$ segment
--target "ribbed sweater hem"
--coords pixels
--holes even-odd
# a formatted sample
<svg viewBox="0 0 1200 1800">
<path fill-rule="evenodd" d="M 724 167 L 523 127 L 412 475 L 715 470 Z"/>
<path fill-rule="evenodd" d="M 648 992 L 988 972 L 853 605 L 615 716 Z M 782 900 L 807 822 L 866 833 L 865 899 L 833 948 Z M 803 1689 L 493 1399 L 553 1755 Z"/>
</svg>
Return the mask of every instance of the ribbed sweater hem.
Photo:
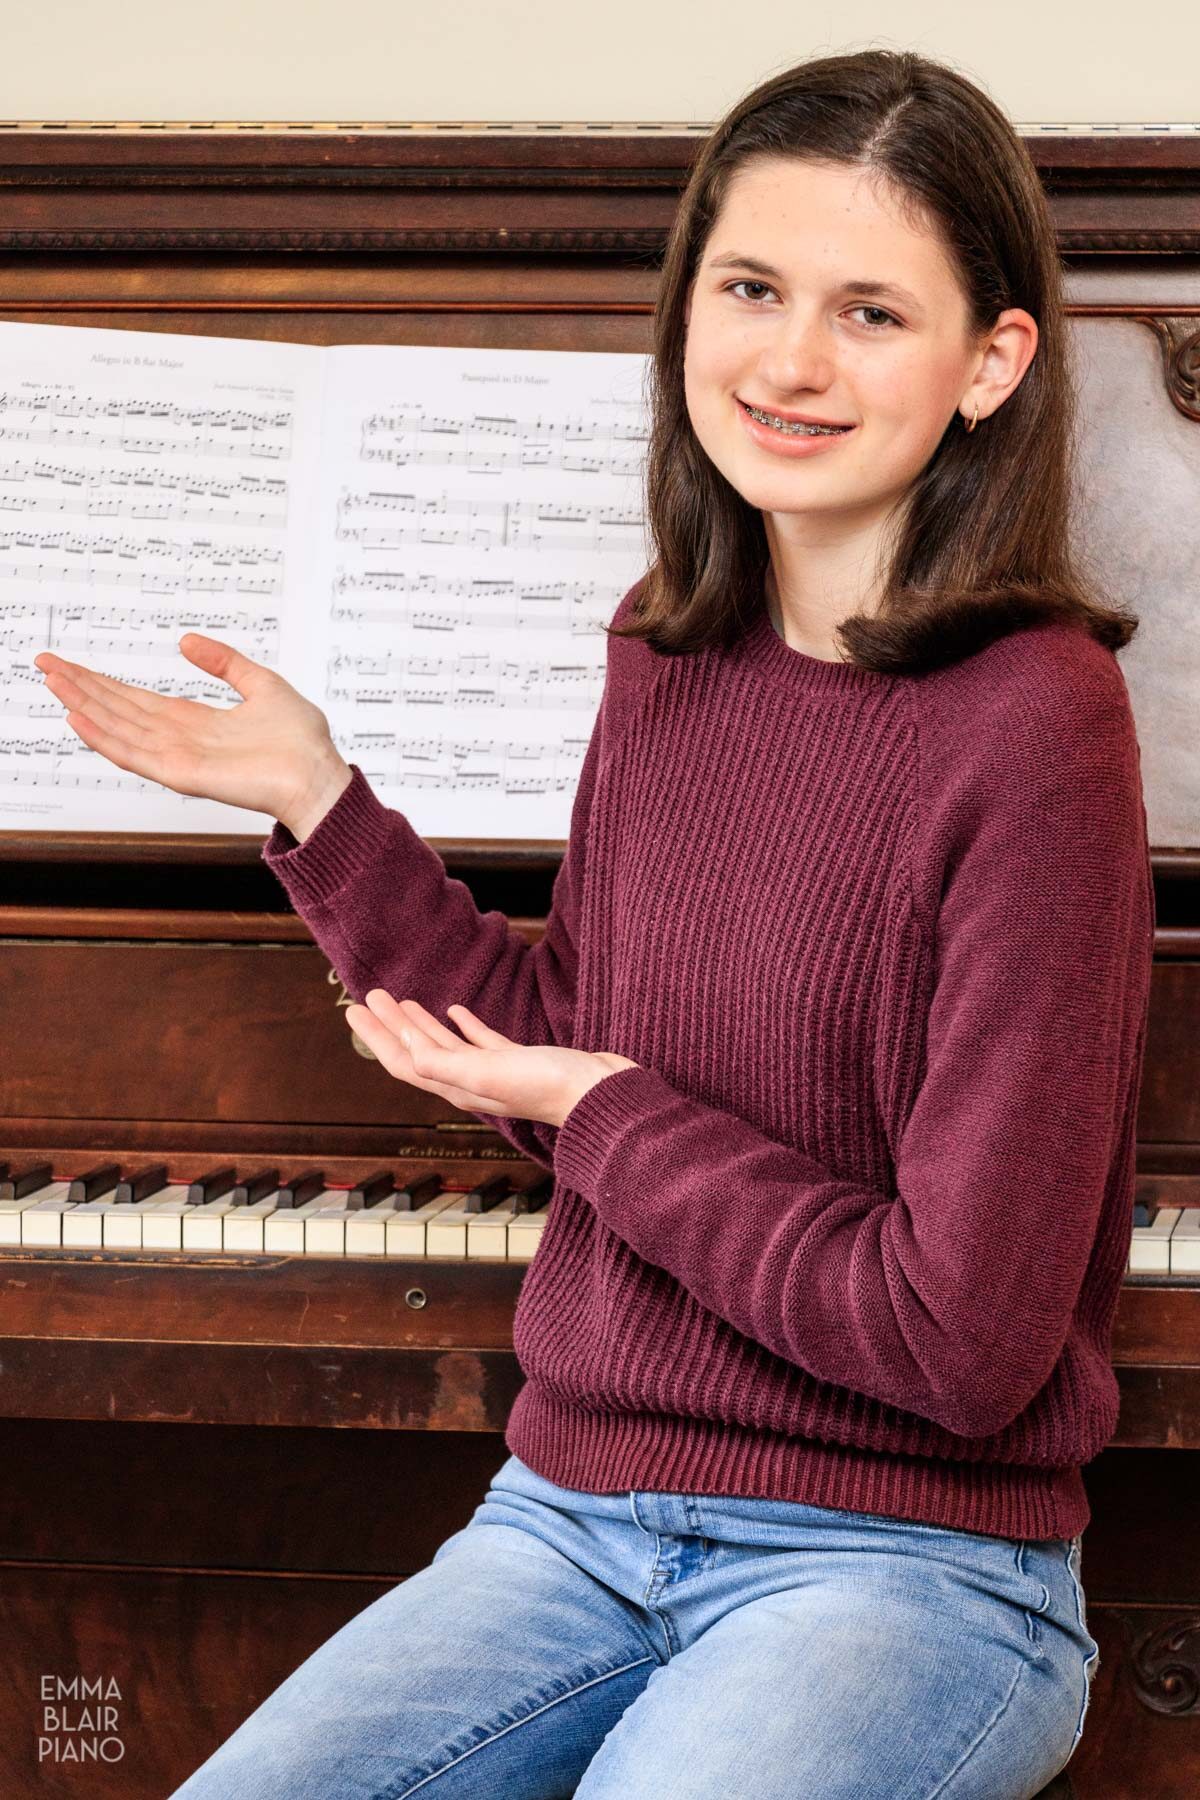
<svg viewBox="0 0 1200 1800">
<path fill-rule="evenodd" d="M 505 1434 L 506 1447 L 537 1474 L 564 1487 L 602 1494 L 631 1490 L 770 1498 L 1013 1539 L 1070 1539 L 1085 1529 L 1091 1515 L 1079 1466 L 1046 1469 L 1010 1464 L 953 1462 L 895 1455 L 752 1432 L 725 1423 L 649 1414 L 598 1414 L 559 1402 L 528 1380 L 513 1405 Z"/>
</svg>

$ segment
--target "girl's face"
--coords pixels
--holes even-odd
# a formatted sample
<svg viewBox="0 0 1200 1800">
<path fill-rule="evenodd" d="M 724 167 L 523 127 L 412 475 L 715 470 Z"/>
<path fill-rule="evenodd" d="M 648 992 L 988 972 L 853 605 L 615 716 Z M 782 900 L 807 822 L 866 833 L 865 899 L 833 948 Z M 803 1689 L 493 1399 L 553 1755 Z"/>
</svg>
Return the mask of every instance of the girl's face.
<svg viewBox="0 0 1200 1800">
<path fill-rule="evenodd" d="M 762 158 L 742 167 L 731 182 L 689 293 L 685 358 L 685 397 L 693 429 L 707 456 L 748 503 L 770 515 L 861 514 L 863 521 L 891 510 L 925 467 L 960 403 L 966 400 L 965 425 L 979 397 L 981 421 L 991 405 L 982 385 L 968 398 L 971 382 L 986 360 L 985 340 L 970 341 L 966 301 L 939 239 L 905 219 L 892 192 L 865 170 L 784 158 Z M 853 428 L 839 436 L 796 436 L 753 421 L 746 406 Z"/>
</svg>

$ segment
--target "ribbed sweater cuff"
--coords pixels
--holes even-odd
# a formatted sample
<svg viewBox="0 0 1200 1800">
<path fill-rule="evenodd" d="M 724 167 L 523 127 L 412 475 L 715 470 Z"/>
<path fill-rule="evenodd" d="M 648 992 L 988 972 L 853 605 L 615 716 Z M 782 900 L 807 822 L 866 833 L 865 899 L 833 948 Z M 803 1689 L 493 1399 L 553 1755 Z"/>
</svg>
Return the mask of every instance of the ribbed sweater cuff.
<svg viewBox="0 0 1200 1800">
<path fill-rule="evenodd" d="M 648 1116 L 665 1103 L 678 1105 L 680 1094 L 652 1069 L 638 1067 L 616 1071 L 593 1085 L 574 1106 L 558 1130 L 554 1154 L 555 1173 L 567 1187 L 593 1201 L 616 1197 L 605 1189 L 605 1174 L 614 1155 L 620 1159 L 621 1146 L 629 1133 L 643 1126 Z"/>
<path fill-rule="evenodd" d="M 407 826 L 403 816 L 382 805 L 357 764 L 351 764 L 352 780 L 311 833 L 301 844 L 284 824 L 277 821 L 262 850 L 262 858 L 282 882 L 299 912 L 326 902 L 374 859 L 399 821 Z"/>
</svg>

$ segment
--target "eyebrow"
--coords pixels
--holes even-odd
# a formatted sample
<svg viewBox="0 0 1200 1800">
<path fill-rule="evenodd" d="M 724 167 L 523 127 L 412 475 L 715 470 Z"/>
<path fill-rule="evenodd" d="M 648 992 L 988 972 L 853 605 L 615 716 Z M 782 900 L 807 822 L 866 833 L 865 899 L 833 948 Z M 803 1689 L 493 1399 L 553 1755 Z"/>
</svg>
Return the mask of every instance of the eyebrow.
<svg viewBox="0 0 1200 1800">
<path fill-rule="evenodd" d="M 867 292 L 884 296 L 919 309 L 920 303 L 910 291 L 899 285 L 885 280 L 869 278 L 851 278 L 843 282 L 833 291 L 838 295 L 847 295 Z M 712 269 L 741 268 L 772 280 L 784 280 L 782 273 L 771 266 L 753 257 L 732 253 L 711 261 Z"/>
</svg>

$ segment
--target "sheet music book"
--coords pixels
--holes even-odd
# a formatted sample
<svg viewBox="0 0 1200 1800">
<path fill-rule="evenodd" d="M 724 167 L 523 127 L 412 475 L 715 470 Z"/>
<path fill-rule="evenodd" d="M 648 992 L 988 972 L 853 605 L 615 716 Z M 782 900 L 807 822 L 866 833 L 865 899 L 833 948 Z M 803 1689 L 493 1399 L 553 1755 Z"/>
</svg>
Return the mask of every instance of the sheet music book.
<svg viewBox="0 0 1200 1800">
<path fill-rule="evenodd" d="M 325 711 L 340 751 L 423 836 L 563 840 L 603 683 L 607 622 L 648 563 L 643 480 L 648 418 L 645 355 L 286 343 L 0 322 L 0 829 L 232 832 L 261 838 L 271 826 L 266 815 L 175 793 L 119 769 L 79 740 L 31 659 L 45 649 L 139 686 L 225 706 L 238 696 L 183 658 L 177 641 L 189 629 L 219 638 L 275 670 Z"/>
</svg>

